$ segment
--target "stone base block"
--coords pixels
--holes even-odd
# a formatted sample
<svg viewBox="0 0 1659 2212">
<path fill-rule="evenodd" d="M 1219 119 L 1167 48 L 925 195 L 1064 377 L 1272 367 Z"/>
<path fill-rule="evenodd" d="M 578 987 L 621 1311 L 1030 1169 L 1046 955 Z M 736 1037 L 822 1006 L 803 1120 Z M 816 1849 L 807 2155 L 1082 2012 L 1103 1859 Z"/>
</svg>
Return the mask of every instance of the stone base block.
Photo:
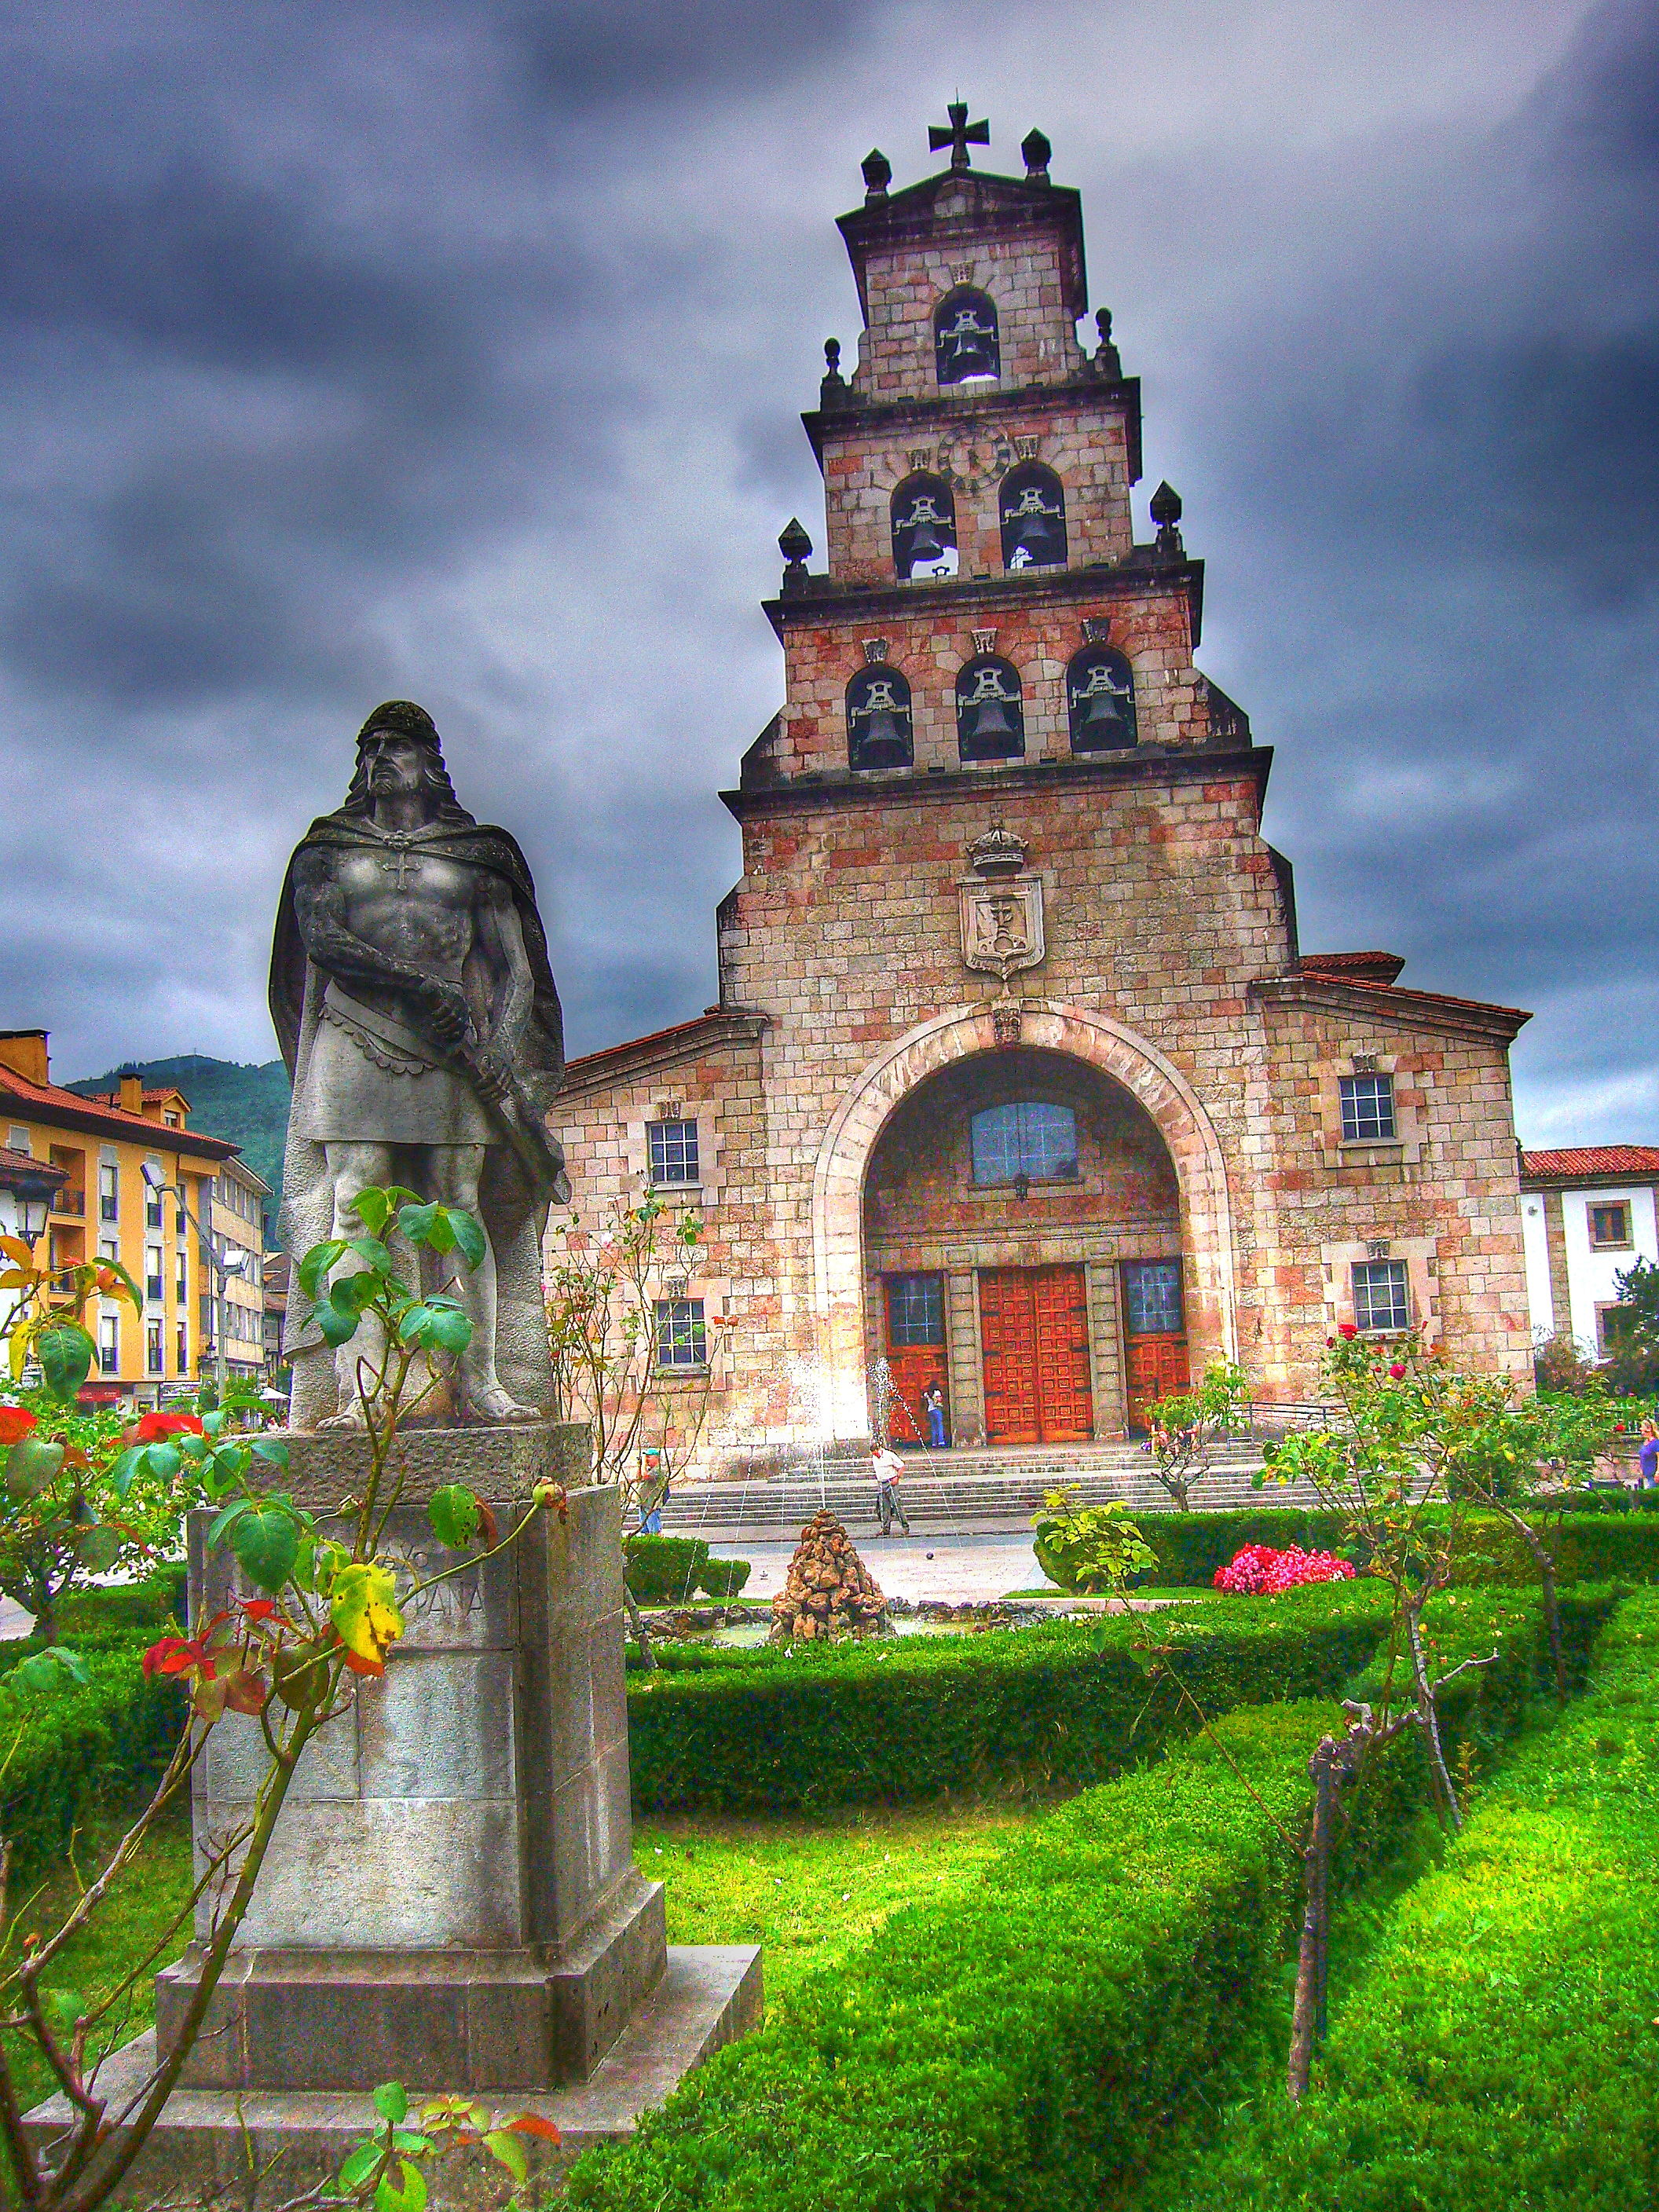
<svg viewBox="0 0 1659 2212">
<path fill-rule="evenodd" d="M 182 2078 L 186 2087 L 228 2090 L 368 2090 L 387 2080 L 474 2093 L 544 2089 L 589 2078 L 663 1972 L 666 1956 L 662 1885 L 634 1878 L 614 1906 L 554 1960 L 530 1950 L 303 1950 L 266 1948 L 232 1954 Z M 158 2047 L 170 2051 L 197 1986 L 201 1957 L 195 1946 L 156 1978 Z"/>
<path fill-rule="evenodd" d="M 761 1956 L 758 1947 L 670 1947 L 665 1972 L 586 2082 L 489 2100 L 502 2117 L 530 2111 L 550 2119 L 562 2131 L 558 2147 L 525 2138 L 533 2164 L 528 2201 L 536 2202 L 582 2150 L 630 2135 L 641 2114 L 662 2104 L 685 2074 L 719 2048 L 758 2026 L 763 2010 Z M 376 2116 L 367 2092 L 181 2088 L 170 2100 L 164 2117 L 120 2191 L 123 2203 L 234 2206 L 241 2212 L 280 2205 L 334 2172 L 345 2154 L 373 2126 Z M 509 2192 L 509 2178 L 489 2160 L 458 2154 L 429 2171 L 434 2212 L 477 2212 L 502 2204 Z M 118 2109 L 155 2064 L 155 2036 L 149 2033 L 115 2054 L 100 2072 L 99 2088 Z M 50 2142 L 69 2119 L 65 2100 L 57 2098 L 33 2110 L 25 2122 L 37 2141 Z M 422 2067 L 404 2078 L 411 2091 L 453 2089 L 459 2085 Z"/>
</svg>

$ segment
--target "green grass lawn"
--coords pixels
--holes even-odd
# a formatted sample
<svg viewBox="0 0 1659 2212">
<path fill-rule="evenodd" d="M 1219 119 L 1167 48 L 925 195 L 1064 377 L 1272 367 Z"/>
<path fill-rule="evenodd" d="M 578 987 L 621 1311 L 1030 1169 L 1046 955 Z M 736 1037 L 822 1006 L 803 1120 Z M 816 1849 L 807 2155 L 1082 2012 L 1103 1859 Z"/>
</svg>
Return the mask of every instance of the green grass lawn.
<svg viewBox="0 0 1659 2212">
<path fill-rule="evenodd" d="M 1003 1841 L 1032 1816 L 1006 1806 L 945 1810 L 869 1810 L 820 1823 L 793 1817 L 766 1820 L 698 1815 L 635 1826 L 635 1859 L 643 1872 L 665 1881 L 670 1942 L 761 1942 L 769 2007 L 783 2005 L 802 1975 L 831 1953 L 866 1942 L 895 1908 L 921 1898 L 937 1899 L 970 1882 Z M 190 1855 L 187 1824 L 167 1826 L 153 1841 L 147 1863 L 111 1896 L 90 1929 L 71 1945 L 46 1984 L 95 2001 L 153 1948 L 189 1893 Z M 20 1916 L 19 1935 L 50 1932 L 73 1906 L 76 1885 L 67 1867 L 53 1875 Z M 153 1972 L 183 1948 L 183 1931 L 136 1986 L 112 2042 L 125 2042 L 151 2023 Z M 15 2035 L 9 2045 L 25 2108 L 50 2094 L 54 2085 L 43 2062 Z M 122 1832 L 112 1820 L 89 1829 L 78 1856 L 83 1873 L 91 1875 Z"/>
<path fill-rule="evenodd" d="M 894 1910 L 918 1899 L 938 1900 L 973 1881 L 1001 1844 L 1034 1816 L 1019 1808 L 1003 1805 L 957 1808 L 867 1808 L 821 1822 L 791 1817 L 744 1819 L 703 1814 L 657 1817 L 635 1826 L 635 1856 L 641 1870 L 665 1882 L 668 1940 L 676 1943 L 760 1942 L 764 1948 L 763 1970 L 768 2011 L 787 2010 L 789 1995 L 807 1972 L 833 1953 L 866 1942 Z"/>
<path fill-rule="evenodd" d="M 112 1890 L 88 1926 L 76 1937 L 44 1980 L 43 1990 L 72 1991 L 95 2003 L 158 1944 L 191 1892 L 191 1856 L 188 1820 L 167 1822 L 152 1838 L 144 1858 Z M 18 1944 L 31 1932 L 47 1937 L 72 1910 L 78 1892 L 74 1873 L 64 1865 L 33 1892 L 25 1889 L 13 1901 Z M 178 1955 L 188 1937 L 184 1929 L 142 1975 L 118 2018 L 112 2014 L 105 2033 L 112 2048 L 130 2039 L 153 2021 L 153 1971 Z M 25 2109 L 51 2094 L 57 2084 L 27 2039 L 14 2034 L 8 2039 L 8 2050 Z M 105 1818 L 90 1824 L 77 1843 L 76 1858 L 82 1877 L 90 1881 L 118 1843 L 124 1823 Z"/>
</svg>

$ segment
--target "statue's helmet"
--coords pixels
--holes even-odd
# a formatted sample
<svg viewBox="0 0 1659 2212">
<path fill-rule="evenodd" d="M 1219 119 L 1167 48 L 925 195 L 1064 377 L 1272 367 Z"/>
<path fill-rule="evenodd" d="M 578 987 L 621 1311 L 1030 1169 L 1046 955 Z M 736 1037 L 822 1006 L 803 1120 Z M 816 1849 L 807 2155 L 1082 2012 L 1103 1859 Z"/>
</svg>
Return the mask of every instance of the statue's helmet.
<svg viewBox="0 0 1659 2212">
<path fill-rule="evenodd" d="M 441 738 L 431 716 L 420 706 L 407 700 L 392 700 L 382 703 L 366 720 L 356 739 L 359 751 L 374 732 L 389 732 L 405 736 L 441 752 Z"/>
</svg>

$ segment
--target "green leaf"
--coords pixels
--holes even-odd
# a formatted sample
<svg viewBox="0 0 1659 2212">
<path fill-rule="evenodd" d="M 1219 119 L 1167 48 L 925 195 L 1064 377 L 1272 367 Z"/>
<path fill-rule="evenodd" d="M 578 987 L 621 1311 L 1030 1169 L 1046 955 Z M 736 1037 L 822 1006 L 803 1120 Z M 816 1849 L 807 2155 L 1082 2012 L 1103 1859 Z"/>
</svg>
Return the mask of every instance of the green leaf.
<svg viewBox="0 0 1659 2212">
<path fill-rule="evenodd" d="M 351 1202 L 351 1209 L 364 1224 L 372 1238 L 380 1238 L 392 1212 L 392 1203 L 390 1194 L 382 1188 L 369 1187 L 359 1192 Z"/>
<path fill-rule="evenodd" d="M 459 1250 L 469 1270 L 475 1270 L 483 1263 L 487 1249 L 483 1230 L 475 1217 L 464 1210 L 446 1210 L 447 1219 L 452 1231 L 454 1247 Z"/>
<path fill-rule="evenodd" d="M 381 1278 L 366 1270 L 337 1279 L 330 1288 L 330 1302 L 341 1311 L 356 1318 L 374 1301 L 382 1289 Z"/>
<path fill-rule="evenodd" d="M 177 1446 L 170 1442 L 158 1442 L 145 1447 L 145 1468 L 149 1475 L 159 1480 L 171 1480 L 179 1472 L 182 1464 L 182 1455 Z"/>
<path fill-rule="evenodd" d="M 12 1445 L 7 1455 L 4 1487 L 10 1497 L 21 1502 L 37 1496 L 54 1480 L 62 1467 L 65 1449 L 63 1443 L 50 1442 L 30 1436 Z"/>
<path fill-rule="evenodd" d="M 87 1378 L 96 1350 L 92 1337 L 82 1327 L 67 1321 L 59 1321 L 40 1333 L 33 1345 L 46 1389 L 53 1396 L 65 1402 L 72 1401 Z"/>
<path fill-rule="evenodd" d="M 366 1267 L 378 1278 L 383 1279 L 390 1275 L 392 1270 L 392 1256 L 383 1243 L 372 1237 L 353 1237 L 349 1243 L 349 1250 L 364 1262 Z"/>
<path fill-rule="evenodd" d="M 206 1437 L 216 1439 L 225 1429 L 228 1416 L 222 1408 L 215 1408 L 203 1416 L 203 1431 Z"/>
<path fill-rule="evenodd" d="M 109 1470 L 109 1480 L 117 1497 L 125 1500 L 146 1454 L 146 1447 L 133 1446 L 121 1453 Z"/>
<path fill-rule="evenodd" d="M 289 1453 L 288 1444 L 276 1438 L 263 1437 L 254 1440 L 251 1446 L 252 1455 L 286 1472 L 289 1464 Z"/>
<path fill-rule="evenodd" d="M 382 2154 L 382 2145 L 372 2139 L 361 2144 L 347 2156 L 339 2170 L 338 2181 L 342 2190 L 349 2192 L 360 2188 L 377 2166 Z"/>
<path fill-rule="evenodd" d="M 326 1299 L 313 1306 L 310 1319 L 328 1345 L 337 1347 L 347 1342 L 356 1334 L 360 1318 L 355 1314 L 344 1311 Z"/>
<path fill-rule="evenodd" d="M 523 2143 L 517 2136 L 503 2128 L 488 2131 L 483 2137 L 483 2147 L 514 2176 L 515 2183 L 522 2185 L 527 2178 L 528 2163 Z"/>
<path fill-rule="evenodd" d="M 280 1591 L 288 1581 L 298 1555 L 301 1530 L 291 1510 L 273 1500 L 252 1505 L 232 1523 L 228 1539 L 230 1550 L 250 1580 L 270 1595 Z"/>
<path fill-rule="evenodd" d="M 403 2084 L 396 2081 L 377 2086 L 373 2094 L 373 2103 L 382 2118 L 399 2126 L 406 2118 L 409 2108 L 407 2094 Z"/>
<path fill-rule="evenodd" d="M 246 1511 L 252 1510 L 252 1501 L 246 1497 L 235 1500 L 219 1515 L 210 1527 L 206 1540 L 208 1549 L 216 1548 L 223 1539 L 226 1533 L 234 1520 Z"/>
<path fill-rule="evenodd" d="M 413 2157 L 429 2156 L 437 2147 L 432 2138 L 425 2134 L 400 2128 L 393 2130 L 392 2138 L 392 2148 Z"/>
<path fill-rule="evenodd" d="M 199 1436 L 189 1431 L 179 1432 L 176 1440 L 177 1447 L 185 1460 L 195 1464 L 206 1459 L 212 1447 L 206 1435 Z"/>
<path fill-rule="evenodd" d="M 412 1244 L 423 1245 L 441 1254 L 458 1250 L 469 1268 L 476 1268 L 483 1260 L 486 1248 L 482 1227 L 470 1213 L 438 1204 L 404 1206 L 398 1213 L 398 1228 Z"/>
<path fill-rule="evenodd" d="M 396 2184 L 390 2173 L 382 2179 L 376 2189 L 374 2202 L 374 2212 L 424 2212 L 428 2193 L 426 2180 L 419 2169 L 406 2159 L 398 2160 Z"/>
<path fill-rule="evenodd" d="M 478 1500 L 471 1492 L 462 1485 L 449 1485 L 435 1489 L 429 1502 L 428 1513 L 433 1532 L 441 1544 L 453 1550 L 465 1549 L 477 1534 L 481 1519 Z"/>
<path fill-rule="evenodd" d="M 87 2009 L 87 2000 L 82 1992 L 70 1988 L 57 1988 L 42 1992 L 42 2006 L 52 2025 L 61 2034 L 71 2033 L 76 2024 Z"/>
<path fill-rule="evenodd" d="M 309 1249 L 301 1261 L 297 1273 L 300 1287 L 306 1296 L 316 1300 L 330 1272 L 347 1249 L 345 1241 L 338 1239 L 330 1239 Z"/>
<path fill-rule="evenodd" d="M 124 1538 L 115 1530 L 99 1524 L 88 1529 L 77 1544 L 76 1548 L 81 1565 L 85 1571 L 91 1573 L 106 1572 L 114 1565 L 124 1546 Z"/>
<path fill-rule="evenodd" d="M 51 1646 L 32 1654 L 18 1663 L 8 1678 L 10 1682 L 28 1689 L 46 1691 L 64 1686 L 62 1678 L 66 1675 L 74 1684 L 83 1686 L 90 1680 L 90 1671 L 86 1661 L 72 1650 L 63 1646 Z"/>
<path fill-rule="evenodd" d="M 472 1334 L 472 1323 L 466 1315 L 451 1303 L 434 1298 L 412 1304 L 399 1320 L 398 1333 L 403 1343 L 459 1353 L 465 1348 Z"/>
</svg>

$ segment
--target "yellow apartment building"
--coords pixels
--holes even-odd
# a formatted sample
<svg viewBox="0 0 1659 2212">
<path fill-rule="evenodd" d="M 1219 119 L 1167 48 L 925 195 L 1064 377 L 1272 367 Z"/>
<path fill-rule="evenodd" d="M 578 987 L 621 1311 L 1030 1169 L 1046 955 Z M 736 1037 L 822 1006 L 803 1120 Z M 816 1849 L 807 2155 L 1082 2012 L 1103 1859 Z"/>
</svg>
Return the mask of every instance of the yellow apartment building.
<svg viewBox="0 0 1659 2212">
<path fill-rule="evenodd" d="M 83 1397 L 143 1407 L 214 1370 L 210 1345 L 217 1297 L 216 1271 L 204 1260 L 177 1195 L 181 1190 L 195 1222 L 216 1229 L 214 1187 L 238 1152 L 232 1143 L 188 1129 L 188 1102 L 176 1091 L 145 1090 L 137 1076 L 125 1077 L 109 1098 L 85 1098 L 52 1082 L 46 1030 L 0 1030 L 0 1150 L 63 1172 L 43 1228 L 52 1263 L 64 1267 L 100 1256 L 120 1261 L 144 1295 L 142 1314 L 123 1302 L 107 1301 L 88 1316 L 99 1352 Z M 0 1227 L 17 1234 L 25 1228 L 17 1198 L 0 1186 Z M 161 1170 L 164 1188 L 154 1189 L 143 1179 L 146 1164 Z"/>
<path fill-rule="evenodd" d="M 222 1347 L 231 1381 L 262 1381 L 268 1371 L 264 1344 L 264 1231 L 263 1200 L 271 1195 L 270 1188 L 237 1155 L 226 1158 L 210 1186 L 210 1215 L 207 1224 L 227 1267 L 222 1289 L 216 1288 L 211 1261 L 204 1261 L 199 1316 L 204 1364 L 211 1369 L 216 1349 Z"/>
</svg>

